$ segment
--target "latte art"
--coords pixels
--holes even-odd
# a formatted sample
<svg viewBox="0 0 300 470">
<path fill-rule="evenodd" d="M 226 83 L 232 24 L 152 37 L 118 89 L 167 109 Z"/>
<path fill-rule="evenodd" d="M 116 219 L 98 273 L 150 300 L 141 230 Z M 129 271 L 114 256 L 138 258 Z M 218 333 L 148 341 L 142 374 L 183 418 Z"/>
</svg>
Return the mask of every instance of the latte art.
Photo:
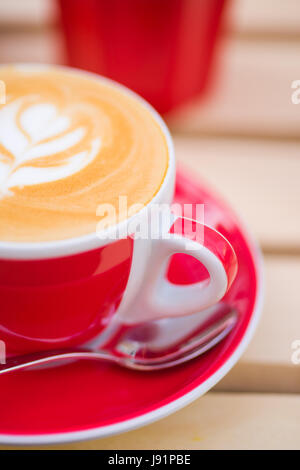
<svg viewBox="0 0 300 470">
<path fill-rule="evenodd" d="M 21 98 L 11 102 L 0 111 L 0 197 L 9 194 L 9 188 L 45 183 L 67 177 L 81 170 L 93 160 L 99 152 L 101 145 L 100 132 L 98 137 L 88 141 L 89 127 L 92 127 L 92 122 L 88 122 L 89 126 L 83 127 L 76 127 L 72 121 L 72 116 L 60 115 L 58 110 L 52 103 L 38 103 L 33 94 L 27 98 Z"/>
<path fill-rule="evenodd" d="M 129 204 L 148 203 L 159 189 L 168 166 L 168 153 L 164 135 L 149 111 L 138 101 L 116 86 L 81 74 L 53 68 L 17 67 L 0 67 L 0 79 L 6 83 L 7 97 L 6 104 L 0 106 L 0 241 L 39 241 L 64 239 L 95 232 L 99 219 L 96 215 L 98 205 L 108 203 L 118 208 L 118 197 L 126 194 Z"/>
</svg>

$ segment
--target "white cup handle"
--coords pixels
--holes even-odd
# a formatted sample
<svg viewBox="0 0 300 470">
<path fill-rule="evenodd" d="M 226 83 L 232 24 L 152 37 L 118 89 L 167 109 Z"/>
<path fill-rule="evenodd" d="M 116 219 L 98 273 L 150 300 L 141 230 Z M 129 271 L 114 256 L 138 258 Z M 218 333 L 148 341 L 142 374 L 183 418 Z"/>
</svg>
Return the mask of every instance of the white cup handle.
<svg viewBox="0 0 300 470">
<path fill-rule="evenodd" d="M 237 257 L 232 247 L 225 237 L 215 230 L 194 220 L 177 217 L 166 237 L 163 236 L 157 240 L 152 240 L 153 246 L 150 261 L 141 291 L 134 303 L 135 307 L 130 313 L 130 317 L 126 319 L 126 323 L 139 323 L 164 318 L 176 317 L 193 314 L 209 307 L 221 300 L 230 287 L 236 275 L 237 269 Z M 191 255 L 202 263 L 209 273 L 209 279 L 189 285 L 174 285 L 166 278 L 166 272 L 170 256 L 177 253 Z M 187 234 L 186 224 L 190 229 Z"/>
</svg>

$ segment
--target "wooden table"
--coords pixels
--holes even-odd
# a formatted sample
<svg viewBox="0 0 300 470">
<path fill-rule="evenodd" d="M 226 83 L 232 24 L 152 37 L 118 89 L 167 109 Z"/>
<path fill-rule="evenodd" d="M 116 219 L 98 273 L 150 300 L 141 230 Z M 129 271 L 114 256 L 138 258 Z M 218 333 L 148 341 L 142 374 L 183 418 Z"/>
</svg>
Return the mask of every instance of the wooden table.
<svg viewBox="0 0 300 470">
<path fill-rule="evenodd" d="M 106 439 L 63 446 L 72 449 L 209 449 L 300 448 L 300 365 L 294 365 L 291 360 L 293 341 L 300 339 L 300 304 L 299 299 L 300 263 L 300 105 L 291 104 L 291 82 L 300 78 L 300 0 L 285 0 L 283 9 L 282 0 L 236 0 L 232 6 L 229 29 L 222 46 L 219 79 L 215 80 L 214 91 L 205 102 L 196 101 L 168 119 L 174 137 L 178 161 L 206 180 L 222 194 L 243 217 L 259 241 L 265 256 L 266 296 L 262 319 L 251 345 L 235 367 L 211 392 L 188 407 L 163 420 L 139 430 Z M 54 3 L 49 0 L 1 0 L 0 5 L 0 62 L 29 61 L 56 63 L 63 63 L 60 34 L 55 25 Z"/>
</svg>

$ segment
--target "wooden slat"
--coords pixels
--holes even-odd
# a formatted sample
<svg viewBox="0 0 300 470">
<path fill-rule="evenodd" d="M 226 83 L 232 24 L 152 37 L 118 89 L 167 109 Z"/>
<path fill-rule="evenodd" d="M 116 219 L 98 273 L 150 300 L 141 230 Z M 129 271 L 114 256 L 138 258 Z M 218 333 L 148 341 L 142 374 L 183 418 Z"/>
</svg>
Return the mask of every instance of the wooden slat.
<svg viewBox="0 0 300 470">
<path fill-rule="evenodd" d="M 300 257 L 274 257 L 265 258 L 266 286 L 265 303 L 260 323 L 252 341 L 247 350 L 234 368 L 217 386 L 217 390 L 292 393 L 300 393 L 300 365 L 294 365 L 291 359 L 294 351 L 291 344 L 296 340 L 300 340 L 299 290 L 300 270 Z"/>
<path fill-rule="evenodd" d="M 229 394 L 212 393 L 205 396 L 183 410 L 159 422 L 138 430 L 106 439 L 67 445 L 50 447 L 50 449 L 97 449 L 106 450 L 169 449 L 235 449 L 295 449 L 299 450 L 300 446 L 299 430 L 300 414 L 300 397 L 283 395 Z"/>
<path fill-rule="evenodd" d="M 220 53 L 218 70 L 215 71 L 214 85 L 209 95 L 204 99 L 200 98 L 185 106 L 169 117 L 169 124 L 174 131 L 194 133 L 199 134 L 243 136 L 258 136 L 272 138 L 299 138 L 300 118 L 300 105 L 292 104 L 291 98 L 292 92 L 291 85 L 294 80 L 299 79 L 299 60 L 300 42 L 284 43 L 274 41 L 258 43 L 228 39 L 224 43 Z"/>
<path fill-rule="evenodd" d="M 230 15 L 235 31 L 242 34 L 251 34 L 254 39 L 258 35 L 279 35 L 281 36 L 300 35 L 300 4 L 299 0 L 274 0 L 237 0 L 232 3 Z"/>
<path fill-rule="evenodd" d="M 12 34 L 6 33 L 0 34 L 0 64 L 5 63 L 32 62 L 54 64 L 59 64 L 64 62 L 63 53 L 62 38 L 60 32 L 56 30 L 50 30 L 46 32 L 35 31 L 21 32 Z"/>
<path fill-rule="evenodd" d="M 282 0 L 237 0 L 230 3 L 228 10 L 228 16 L 234 32 L 245 34 L 251 34 L 254 38 L 258 35 L 278 34 L 287 36 L 300 33 L 300 25 L 299 21 L 300 9 L 299 0 L 285 0 L 283 5 Z M 16 0 L 1 0 L 0 5 L 0 25 L 12 25 L 21 27 L 28 26 L 46 25 L 54 21 L 57 13 L 55 0 L 28 0 L 24 1 Z"/>
<path fill-rule="evenodd" d="M 56 4 L 57 5 L 56 0 L 6 0 L 0 0 L 0 30 L 4 28 L 6 29 L 10 28 L 19 28 L 23 29 L 24 27 L 31 28 L 43 26 L 50 24 L 56 20 L 57 12 Z"/>
<path fill-rule="evenodd" d="M 175 131 L 200 134 L 243 136 L 258 136 L 272 138 L 299 138 L 300 114 L 300 105 L 292 104 L 291 98 L 292 92 L 291 85 L 294 80 L 299 79 L 299 53 L 300 43 L 263 42 L 259 44 L 250 42 L 228 39 L 223 45 L 218 68 L 210 95 L 204 99 L 195 99 L 192 103 L 173 113 L 168 119 L 171 128 Z M 53 63 L 62 61 L 62 47 L 61 38 L 58 31 L 47 30 L 21 34 L 0 34 L 0 62 L 31 61 Z"/>
<path fill-rule="evenodd" d="M 194 174 L 200 176 L 220 192 L 243 217 L 262 245 L 267 251 L 278 250 L 291 252 L 300 250 L 300 221 L 299 217 L 300 203 L 300 187 L 299 183 L 300 171 L 300 147 L 298 143 L 288 142 L 280 142 L 240 139 L 226 139 L 175 137 L 175 149 L 178 161 Z"/>
</svg>

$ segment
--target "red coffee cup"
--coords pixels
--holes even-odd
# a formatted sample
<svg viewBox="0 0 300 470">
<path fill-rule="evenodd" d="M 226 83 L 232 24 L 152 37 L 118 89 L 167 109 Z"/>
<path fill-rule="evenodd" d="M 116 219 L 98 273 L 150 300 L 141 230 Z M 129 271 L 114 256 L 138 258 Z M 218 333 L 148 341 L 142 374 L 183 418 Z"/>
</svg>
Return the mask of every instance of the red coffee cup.
<svg viewBox="0 0 300 470">
<path fill-rule="evenodd" d="M 72 66 L 99 73 L 115 80 L 134 90 L 152 104 L 159 112 L 164 113 L 202 92 L 208 80 L 215 46 L 218 37 L 225 0 L 84 0 L 59 0 L 61 19 L 65 39 L 68 63 Z"/>
</svg>

